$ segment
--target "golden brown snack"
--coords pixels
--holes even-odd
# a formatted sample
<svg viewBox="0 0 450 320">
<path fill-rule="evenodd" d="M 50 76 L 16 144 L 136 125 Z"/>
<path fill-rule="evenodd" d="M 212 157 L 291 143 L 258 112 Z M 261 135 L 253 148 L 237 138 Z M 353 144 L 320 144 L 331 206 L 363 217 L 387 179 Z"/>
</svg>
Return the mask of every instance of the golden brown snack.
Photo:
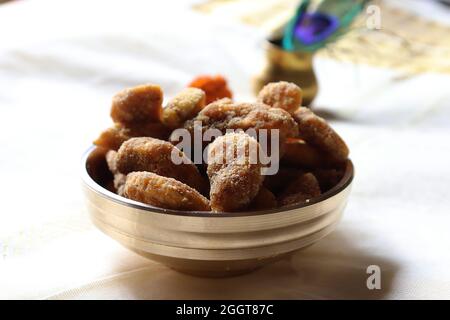
<svg viewBox="0 0 450 320">
<path fill-rule="evenodd" d="M 113 184 L 116 192 L 119 196 L 123 196 L 124 189 L 127 175 L 121 174 L 122 173 L 118 173 L 114 175 Z"/>
<path fill-rule="evenodd" d="M 337 161 L 343 161 L 347 159 L 349 154 L 349 149 L 343 140 L 329 125 L 324 119 L 316 115 L 309 109 L 305 107 L 299 107 L 293 114 L 294 119 L 296 120 L 298 124 L 300 137 L 308 143 L 331 155 Z"/>
<path fill-rule="evenodd" d="M 321 193 L 318 181 L 312 173 L 306 173 L 301 175 L 291 182 L 278 198 L 279 205 L 284 206 L 304 202 L 306 202 L 311 199 L 320 195 Z"/>
<path fill-rule="evenodd" d="M 302 103 L 302 91 L 300 87 L 293 83 L 283 81 L 266 84 L 261 90 L 258 95 L 258 101 L 266 104 L 270 106 L 283 109 L 292 114 L 296 109 L 300 107 Z"/>
<path fill-rule="evenodd" d="M 122 143 L 130 138 L 128 134 L 128 129 L 124 128 L 121 124 L 117 124 L 107 129 L 102 132 L 99 136 L 93 143 L 97 146 L 102 147 L 107 149 L 118 150 L 118 149 Z"/>
<path fill-rule="evenodd" d="M 107 164 L 109 169 L 113 174 L 118 173 L 117 166 L 117 151 L 112 150 L 108 150 L 105 156 Z"/>
<path fill-rule="evenodd" d="M 157 207 L 176 210 L 193 211 L 210 211 L 209 201 L 194 189 L 183 183 L 172 178 L 162 176 L 149 172 L 132 172 L 127 175 L 123 193 L 125 197 L 133 200 L 142 202 Z"/>
<path fill-rule="evenodd" d="M 163 110 L 162 117 L 162 121 L 168 128 L 175 129 L 181 127 L 186 120 L 191 119 L 198 114 L 203 107 L 205 106 L 206 102 L 206 98 L 205 93 L 201 89 L 195 88 L 186 88 L 169 101 L 167 105 Z"/>
<path fill-rule="evenodd" d="M 265 180 L 263 185 L 274 194 L 277 194 L 284 188 L 288 185 L 300 175 L 304 173 L 303 171 L 297 168 L 285 167 L 281 166 L 275 175 L 270 175 L 266 176 Z"/>
<path fill-rule="evenodd" d="M 293 138 L 288 138 L 284 146 L 284 154 L 282 159 L 282 163 L 290 166 L 306 168 L 315 168 L 327 166 L 331 165 L 333 163 L 333 159 L 325 153 L 310 145 L 301 139 Z"/>
<path fill-rule="evenodd" d="M 189 87 L 199 88 L 205 92 L 206 96 L 206 104 L 210 103 L 223 98 L 232 98 L 232 91 L 228 88 L 226 79 L 220 75 L 213 76 L 203 75 L 195 78 L 188 86 Z"/>
<path fill-rule="evenodd" d="M 265 187 L 261 187 L 258 193 L 249 206 L 248 210 L 252 211 L 252 210 L 256 211 L 261 210 L 267 210 L 272 209 L 277 207 L 277 201 L 275 195 Z"/>
<path fill-rule="evenodd" d="M 159 85 L 147 84 L 125 89 L 116 94 L 113 98 L 110 115 L 115 123 L 120 123 L 126 126 L 131 126 L 142 123 L 159 122 L 162 111 L 163 93 Z"/>
<path fill-rule="evenodd" d="M 135 171 L 149 171 L 165 177 L 170 177 L 180 181 L 186 184 L 202 193 L 206 192 L 206 182 L 199 172 L 196 166 L 179 150 L 169 142 L 148 137 L 140 137 L 136 138 L 132 138 L 123 143 L 118 152 L 117 161 L 117 168 L 121 173 L 126 174 Z M 175 158 L 180 161 L 178 165 L 174 162 Z"/>
<path fill-rule="evenodd" d="M 214 212 L 229 212 L 243 210 L 248 206 L 258 193 L 264 179 L 261 173 L 262 166 L 257 155 L 260 151 L 260 147 L 257 141 L 248 135 L 243 133 L 230 133 L 216 139 L 208 148 L 208 164 L 207 173 L 211 183 L 210 194 L 211 207 Z"/>
<path fill-rule="evenodd" d="M 313 172 L 317 179 L 321 188 L 322 192 L 325 192 L 336 186 L 343 177 L 344 175 L 344 170 L 339 168 L 334 168 L 332 169 L 317 169 L 313 171 Z"/>
<path fill-rule="evenodd" d="M 117 151 L 111 150 L 109 150 L 106 154 L 106 160 L 109 169 L 114 176 L 113 182 L 114 188 L 117 194 L 122 196 L 123 194 L 123 190 L 126 179 L 126 175 L 123 174 L 118 171 L 117 166 L 117 155 L 118 155 Z"/>
<path fill-rule="evenodd" d="M 128 128 L 120 124 L 116 124 L 102 132 L 98 138 L 94 142 L 95 145 L 106 148 L 106 149 L 117 150 L 119 149 L 122 143 L 133 137 L 151 137 L 160 139 L 164 140 L 167 139 L 170 133 L 169 129 L 160 123 L 147 123 Z"/>
<path fill-rule="evenodd" d="M 196 121 L 201 123 L 203 131 L 210 128 L 217 129 L 224 133 L 226 132 L 226 129 L 239 129 L 246 130 L 252 128 L 256 130 L 263 129 L 278 129 L 280 134 L 280 139 L 284 139 L 288 137 L 296 137 L 298 134 L 298 127 L 294 120 L 289 113 L 282 109 L 277 108 L 273 108 L 262 103 L 234 103 L 228 99 L 222 99 L 208 105 L 193 119 L 186 121 L 184 127 L 192 132 Z"/>
<path fill-rule="evenodd" d="M 176 183 L 181 184 L 180 190 L 191 189 L 205 196 L 210 193 L 212 212 L 231 212 L 251 210 L 265 210 L 280 206 L 307 201 L 334 187 L 342 178 L 349 151 L 343 140 L 325 121 L 306 108 L 300 107 L 302 99 L 302 90 L 293 83 L 281 82 L 268 84 L 259 93 L 257 103 L 235 103 L 230 98 L 218 99 L 232 96 L 223 77 L 198 77 L 189 87 L 176 96 L 162 109 L 163 94 L 160 87 L 153 85 L 143 85 L 121 91 L 113 99 L 111 114 L 115 124 L 101 134 L 95 142 L 98 148 L 89 170 L 99 183 L 120 195 L 124 193 L 127 176 L 138 172 L 140 176 L 129 180 L 142 181 L 130 187 L 130 195 L 157 206 L 172 208 L 181 207 L 176 201 L 192 201 L 168 191 Z M 193 135 L 195 124 L 200 124 L 200 130 L 216 129 L 209 141 L 204 140 L 202 145 L 196 142 L 194 148 L 210 145 L 209 154 L 210 163 L 195 165 L 186 155 L 190 156 L 187 147 L 194 141 L 185 132 L 173 129 L 186 128 Z M 276 128 L 280 136 L 280 143 L 277 148 L 268 136 L 268 146 L 263 144 L 264 139 L 259 135 L 264 128 L 270 136 Z M 250 151 L 252 147 L 266 156 L 262 165 L 263 158 L 250 161 Z M 224 156 L 219 151 L 225 143 L 224 153 L 231 152 L 232 157 L 221 163 L 216 161 Z M 281 165 L 277 174 L 266 176 L 268 168 L 274 169 Z M 151 187 L 164 185 L 166 189 L 152 192 Z M 178 148 L 166 141 L 171 133 L 170 142 L 180 143 Z M 194 153 L 193 158 L 197 164 L 198 154 Z M 163 200 L 166 193 L 172 198 Z M 230 134 L 229 129 L 239 133 Z M 157 178 L 147 176 L 153 173 Z M 227 135 L 216 138 L 221 133 Z"/>
</svg>

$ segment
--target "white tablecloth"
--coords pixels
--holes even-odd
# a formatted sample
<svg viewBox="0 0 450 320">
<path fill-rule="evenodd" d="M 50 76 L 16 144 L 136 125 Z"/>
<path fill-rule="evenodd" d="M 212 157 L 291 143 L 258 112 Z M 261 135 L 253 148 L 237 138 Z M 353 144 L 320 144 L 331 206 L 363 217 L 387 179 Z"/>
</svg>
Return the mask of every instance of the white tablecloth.
<svg viewBox="0 0 450 320">
<path fill-rule="evenodd" d="M 239 99 L 252 99 L 250 79 L 259 72 L 263 55 L 261 33 L 251 28 L 220 21 L 189 11 L 191 1 L 181 1 L 168 7 L 156 1 L 42 1 L 20 1 L 0 6 L 0 176 L 2 180 L 0 187 L 0 298 L 109 298 L 113 299 L 180 298 L 450 298 L 450 199 L 448 189 L 450 182 L 450 76 L 442 74 L 423 74 L 400 81 L 394 71 L 366 67 L 326 60 L 315 60 L 321 93 L 315 102 L 316 109 L 333 113 L 333 125 L 349 144 L 356 169 L 356 176 L 352 194 L 342 222 L 334 233 L 291 259 L 279 262 L 248 275 L 226 279 L 203 279 L 183 275 L 131 253 L 95 229 L 88 220 L 80 188 L 79 168 L 81 155 L 101 128 L 110 125 L 109 108 L 111 96 L 121 88 L 152 81 L 161 84 L 168 97 L 185 86 L 194 75 L 206 73 L 223 73 Z M 370 264 L 381 267 L 381 290 L 368 290 L 366 269 Z"/>
</svg>

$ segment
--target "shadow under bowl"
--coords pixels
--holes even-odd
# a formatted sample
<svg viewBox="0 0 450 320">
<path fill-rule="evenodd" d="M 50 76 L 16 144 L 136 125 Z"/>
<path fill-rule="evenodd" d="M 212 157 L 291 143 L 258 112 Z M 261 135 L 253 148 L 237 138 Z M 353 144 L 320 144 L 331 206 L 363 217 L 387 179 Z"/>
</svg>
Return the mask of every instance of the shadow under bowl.
<svg viewBox="0 0 450 320">
<path fill-rule="evenodd" d="M 100 230 L 126 247 L 142 256 L 161 263 L 178 271 L 198 276 L 213 277 L 232 276 L 248 272 L 289 255 L 318 241 L 333 231 L 339 221 L 347 202 L 350 193 L 354 172 L 352 162 L 348 160 L 343 178 L 335 187 L 310 202 L 271 210 L 235 213 L 187 212 L 154 207 L 119 196 L 108 189 L 108 183 L 112 178 L 106 166 L 104 155 L 106 151 L 92 146 L 87 150 L 82 161 L 82 173 L 83 187 L 89 213 L 92 221 Z"/>
</svg>

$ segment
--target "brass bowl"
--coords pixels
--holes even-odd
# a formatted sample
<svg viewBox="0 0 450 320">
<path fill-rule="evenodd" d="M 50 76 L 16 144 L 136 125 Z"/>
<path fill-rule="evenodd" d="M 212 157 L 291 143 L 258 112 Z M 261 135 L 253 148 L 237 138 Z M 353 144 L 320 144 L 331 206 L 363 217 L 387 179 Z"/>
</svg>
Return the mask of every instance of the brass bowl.
<svg viewBox="0 0 450 320">
<path fill-rule="evenodd" d="M 344 177 L 335 187 L 306 204 L 301 204 L 283 208 L 263 211 L 232 213 L 186 212 L 153 207 L 121 197 L 103 187 L 105 178 L 100 175 L 107 173 L 106 164 L 101 156 L 102 150 L 91 146 L 83 156 L 82 167 L 83 187 L 91 219 L 99 229 L 126 247 L 143 256 L 166 265 L 178 271 L 199 276 L 216 277 L 236 275 L 247 272 L 282 258 L 316 242 L 334 230 L 346 205 L 350 191 L 354 172 L 352 162 L 348 161 Z"/>
</svg>

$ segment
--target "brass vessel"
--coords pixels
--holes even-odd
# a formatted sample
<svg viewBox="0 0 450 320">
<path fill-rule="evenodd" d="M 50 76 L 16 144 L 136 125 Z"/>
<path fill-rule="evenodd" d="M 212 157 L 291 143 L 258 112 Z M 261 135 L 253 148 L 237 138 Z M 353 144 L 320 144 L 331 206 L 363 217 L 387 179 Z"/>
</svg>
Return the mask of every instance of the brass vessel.
<svg viewBox="0 0 450 320">
<path fill-rule="evenodd" d="M 268 39 L 265 44 L 266 56 L 266 65 L 261 75 L 256 78 L 254 84 L 255 95 L 260 91 L 263 86 L 270 82 L 284 81 L 293 82 L 302 88 L 303 92 L 303 106 L 309 106 L 317 95 L 318 89 L 317 81 L 313 66 L 313 54 L 306 52 L 292 52 L 284 50 L 281 46 L 281 40 L 272 40 Z"/>
<path fill-rule="evenodd" d="M 309 202 L 271 210 L 237 213 L 188 212 L 158 208 L 124 198 L 107 190 L 102 184 L 106 182 L 100 175 L 108 170 L 105 162 L 98 162 L 95 157 L 95 147 L 90 147 L 83 158 L 82 171 L 83 186 L 87 206 L 92 222 L 102 231 L 129 249 L 145 257 L 163 264 L 176 270 L 198 276 L 215 277 L 231 276 L 248 272 L 285 257 L 318 241 L 334 230 L 342 215 L 350 193 L 353 177 L 353 165 L 349 159 L 343 179 L 330 190 Z"/>
</svg>

